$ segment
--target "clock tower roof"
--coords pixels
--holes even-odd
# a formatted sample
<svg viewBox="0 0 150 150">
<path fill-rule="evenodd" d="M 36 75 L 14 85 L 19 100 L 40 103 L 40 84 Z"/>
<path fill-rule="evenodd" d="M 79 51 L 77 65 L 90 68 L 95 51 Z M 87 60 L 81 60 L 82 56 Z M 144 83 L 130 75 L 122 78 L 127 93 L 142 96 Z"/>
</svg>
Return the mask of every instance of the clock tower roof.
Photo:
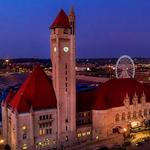
<svg viewBox="0 0 150 150">
<path fill-rule="evenodd" d="M 50 27 L 50 29 L 57 28 L 69 28 L 70 27 L 69 20 L 68 16 L 66 14 L 62 8 L 54 21 Z"/>
</svg>

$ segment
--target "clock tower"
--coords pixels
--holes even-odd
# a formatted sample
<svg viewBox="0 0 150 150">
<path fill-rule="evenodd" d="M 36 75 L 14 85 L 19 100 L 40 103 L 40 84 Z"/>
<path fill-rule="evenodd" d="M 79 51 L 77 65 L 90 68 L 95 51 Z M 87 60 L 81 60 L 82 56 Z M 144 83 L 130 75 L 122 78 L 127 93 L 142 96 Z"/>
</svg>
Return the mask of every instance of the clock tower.
<svg viewBox="0 0 150 150">
<path fill-rule="evenodd" d="M 75 16 L 73 8 L 72 8 L 68 16 L 66 14 L 61 8 L 61 10 L 56 18 L 50 27 L 51 31 L 50 36 L 51 58 L 52 62 L 52 72 L 53 84 L 55 92 L 57 99 L 57 105 L 58 125 L 58 137 L 59 145 L 63 143 L 67 144 L 68 143 L 72 142 L 75 140 L 76 132 L 76 80 L 75 65 L 76 61 L 75 52 Z"/>
</svg>

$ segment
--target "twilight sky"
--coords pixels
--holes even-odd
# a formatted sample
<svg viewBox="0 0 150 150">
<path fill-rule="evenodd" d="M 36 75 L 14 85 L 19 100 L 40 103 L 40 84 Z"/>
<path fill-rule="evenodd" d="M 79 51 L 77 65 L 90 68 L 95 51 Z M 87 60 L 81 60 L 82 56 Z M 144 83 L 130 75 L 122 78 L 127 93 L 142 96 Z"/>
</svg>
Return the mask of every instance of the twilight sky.
<svg viewBox="0 0 150 150">
<path fill-rule="evenodd" d="M 49 32 L 48 28 L 55 18 L 61 7 L 68 13 L 71 6 L 74 6 L 76 14 L 77 20 L 77 57 L 94 57 L 98 58 L 105 57 L 119 57 L 120 55 L 127 54 L 131 56 L 135 56 L 150 57 L 150 0 L 0 0 L 0 58 L 13 58 L 24 57 L 49 58 L 50 53 L 49 50 Z"/>
</svg>

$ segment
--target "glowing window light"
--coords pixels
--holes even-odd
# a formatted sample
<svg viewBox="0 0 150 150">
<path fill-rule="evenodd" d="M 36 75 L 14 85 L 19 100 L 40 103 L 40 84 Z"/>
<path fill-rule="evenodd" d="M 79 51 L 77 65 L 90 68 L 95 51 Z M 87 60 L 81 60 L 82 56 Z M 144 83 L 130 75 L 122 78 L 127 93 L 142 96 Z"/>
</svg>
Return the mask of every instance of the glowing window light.
<svg viewBox="0 0 150 150">
<path fill-rule="evenodd" d="M 43 130 L 40 129 L 39 131 L 39 135 L 42 135 L 43 134 Z"/>
<path fill-rule="evenodd" d="M 46 132 L 45 128 L 44 130 L 43 128 L 43 134 L 47 133 Z"/>
<path fill-rule="evenodd" d="M 53 140 L 53 144 L 56 144 L 56 142 L 57 141 Z"/>
<path fill-rule="evenodd" d="M 0 141 L 0 144 L 3 144 L 4 142 L 4 140 L 2 138 Z"/>
<path fill-rule="evenodd" d="M 81 133 L 78 133 L 77 136 L 80 137 L 81 137 Z"/>
<path fill-rule="evenodd" d="M 87 134 L 84 132 L 83 131 L 82 136 L 85 136 Z"/>
<path fill-rule="evenodd" d="M 27 149 L 27 144 L 23 144 L 22 149 L 25 150 Z"/>
<path fill-rule="evenodd" d="M 22 130 L 26 130 L 28 128 L 25 126 L 26 125 L 22 126 Z"/>
<path fill-rule="evenodd" d="M 89 131 L 88 130 L 87 135 L 90 135 L 92 133 Z"/>
<path fill-rule="evenodd" d="M 128 130 L 125 128 L 122 130 L 125 132 Z"/>
</svg>

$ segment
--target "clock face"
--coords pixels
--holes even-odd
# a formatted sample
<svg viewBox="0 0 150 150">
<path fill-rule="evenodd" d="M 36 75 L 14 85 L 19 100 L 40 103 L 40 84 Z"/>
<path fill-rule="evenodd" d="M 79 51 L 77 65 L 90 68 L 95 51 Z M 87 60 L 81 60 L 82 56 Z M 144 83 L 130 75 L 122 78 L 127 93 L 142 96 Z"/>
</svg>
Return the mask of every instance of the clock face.
<svg viewBox="0 0 150 150">
<path fill-rule="evenodd" d="M 58 51 L 57 50 L 56 46 L 55 48 L 54 46 L 54 52 Z"/>
<path fill-rule="evenodd" d="M 68 52 L 69 50 L 69 48 L 67 47 L 65 47 L 63 48 L 64 52 Z"/>
</svg>

